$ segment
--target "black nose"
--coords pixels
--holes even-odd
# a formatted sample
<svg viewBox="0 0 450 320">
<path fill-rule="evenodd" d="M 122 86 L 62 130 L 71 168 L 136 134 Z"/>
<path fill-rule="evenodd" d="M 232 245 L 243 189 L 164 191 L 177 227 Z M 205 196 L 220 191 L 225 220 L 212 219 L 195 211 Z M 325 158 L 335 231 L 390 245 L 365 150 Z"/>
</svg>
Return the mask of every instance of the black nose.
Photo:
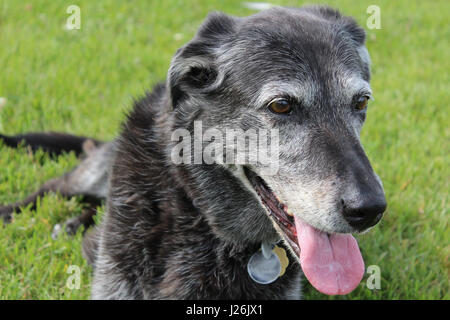
<svg viewBox="0 0 450 320">
<path fill-rule="evenodd" d="M 353 227 L 360 231 L 362 231 L 377 224 L 381 219 L 387 205 L 384 196 L 372 197 L 369 196 L 364 200 L 357 202 L 351 201 L 347 202 L 344 200 L 342 200 L 343 206 L 343 215 L 346 221 Z"/>
</svg>

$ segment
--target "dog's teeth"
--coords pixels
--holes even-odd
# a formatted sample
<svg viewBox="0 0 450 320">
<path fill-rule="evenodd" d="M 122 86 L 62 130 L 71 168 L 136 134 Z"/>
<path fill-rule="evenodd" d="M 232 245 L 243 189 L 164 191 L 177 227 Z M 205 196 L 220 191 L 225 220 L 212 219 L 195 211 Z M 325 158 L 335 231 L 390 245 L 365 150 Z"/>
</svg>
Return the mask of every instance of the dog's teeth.
<svg viewBox="0 0 450 320">
<path fill-rule="evenodd" d="M 289 216 L 293 217 L 294 216 L 293 212 L 290 211 L 289 208 L 286 207 L 285 211 Z"/>
</svg>

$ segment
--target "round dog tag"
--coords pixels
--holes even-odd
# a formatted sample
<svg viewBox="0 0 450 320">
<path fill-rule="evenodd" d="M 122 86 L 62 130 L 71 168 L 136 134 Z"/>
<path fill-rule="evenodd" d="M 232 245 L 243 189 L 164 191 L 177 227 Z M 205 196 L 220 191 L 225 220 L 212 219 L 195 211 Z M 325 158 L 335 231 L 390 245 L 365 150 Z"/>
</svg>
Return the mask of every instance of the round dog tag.
<svg viewBox="0 0 450 320">
<path fill-rule="evenodd" d="M 281 263 L 278 257 L 275 253 L 271 251 L 270 256 L 266 259 L 261 250 L 252 255 L 248 262 L 247 267 L 248 272 L 251 279 L 260 284 L 269 284 L 275 281 L 279 276 L 281 272 Z"/>
</svg>

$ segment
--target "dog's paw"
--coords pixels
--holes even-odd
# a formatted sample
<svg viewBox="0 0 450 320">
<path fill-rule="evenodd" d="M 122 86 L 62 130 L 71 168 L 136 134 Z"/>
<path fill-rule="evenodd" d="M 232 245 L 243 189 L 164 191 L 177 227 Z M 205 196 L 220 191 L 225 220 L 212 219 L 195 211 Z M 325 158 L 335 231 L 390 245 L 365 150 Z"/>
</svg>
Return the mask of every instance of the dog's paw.
<svg viewBox="0 0 450 320">
<path fill-rule="evenodd" d="M 66 221 L 65 226 L 66 233 L 72 236 L 76 234 L 78 230 L 81 225 L 81 223 L 78 217 L 74 217 L 76 218 L 72 218 Z"/>
<path fill-rule="evenodd" d="M 56 240 L 59 236 L 61 233 L 63 229 L 61 225 L 62 224 L 56 224 L 55 226 L 54 224 L 53 232 L 52 230 L 51 236 L 53 240 Z"/>
<path fill-rule="evenodd" d="M 0 206 L 0 217 L 4 222 L 6 224 L 12 222 L 13 216 L 13 210 L 12 206 Z"/>
<path fill-rule="evenodd" d="M 81 223 L 78 218 L 79 217 L 75 217 L 67 220 L 64 225 L 64 229 L 61 224 L 56 224 L 53 229 L 51 236 L 53 240 L 56 240 L 59 236 L 64 230 L 68 235 L 72 236 L 76 234 L 78 230 L 81 225 Z"/>
</svg>

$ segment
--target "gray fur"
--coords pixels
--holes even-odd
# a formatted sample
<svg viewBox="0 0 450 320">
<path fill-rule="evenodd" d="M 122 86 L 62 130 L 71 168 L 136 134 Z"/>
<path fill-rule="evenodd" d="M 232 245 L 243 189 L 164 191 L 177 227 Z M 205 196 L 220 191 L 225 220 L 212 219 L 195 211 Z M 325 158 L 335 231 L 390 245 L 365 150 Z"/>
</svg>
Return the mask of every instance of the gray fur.
<svg viewBox="0 0 450 320">
<path fill-rule="evenodd" d="M 136 102 L 116 141 L 92 148 L 80 165 L 66 176 L 57 179 L 31 200 L 48 191 L 59 191 L 68 196 L 81 194 L 107 200 L 107 209 L 101 225 L 85 236 L 83 253 L 95 269 L 91 296 L 96 299 L 300 299 L 300 280 L 302 273 L 296 252 L 288 242 L 278 244 L 289 252 L 289 264 L 284 275 L 269 285 L 256 284 L 248 276 L 246 266 L 249 259 L 260 247 L 262 242 L 273 243 L 283 239 L 283 232 L 270 216 L 246 172 L 259 176 L 289 212 L 318 229 L 330 233 L 365 232 L 378 221 L 386 206 L 381 180 L 374 172 L 358 139 L 367 111 L 355 110 L 355 98 L 372 95 L 370 87 L 370 57 L 364 45 L 365 33 L 354 20 L 326 7 L 285 8 L 277 7 L 244 18 L 233 17 L 218 13 L 210 14 L 193 39 L 177 51 L 173 59 L 165 82 Z M 171 135 L 177 129 L 187 130 L 193 137 L 194 121 L 202 121 L 203 128 L 213 128 L 223 132 L 228 128 L 244 130 L 278 130 L 280 134 L 278 171 L 268 175 L 260 164 L 174 164 L 169 157 L 174 146 Z M 288 115 L 273 114 L 266 105 L 277 97 L 289 98 L 294 110 Z M 11 208 L 0 207 L 0 212 L 11 213 Z M 363 220 L 365 224 L 355 224 L 355 220 Z"/>
<path fill-rule="evenodd" d="M 317 228 L 330 233 L 364 231 L 350 225 L 342 215 L 344 199 L 353 205 L 370 193 L 383 205 L 384 193 L 359 142 L 359 135 L 366 112 L 354 112 L 354 96 L 371 94 L 368 53 L 363 49 L 364 33 L 351 18 L 343 17 L 336 11 L 321 7 L 309 7 L 298 9 L 276 7 L 245 18 L 230 17 L 219 13 L 211 14 L 193 39 L 179 50 L 173 58 L 166 83 L 137 103 L 124 126 L 117 144 L 117 155 L 113 165 L 107 213 L 98 232 L 99 241 L 93 286 L 93 299 L 212 299 L 299 298 L 299 279 L 301 272 L 294 253 L 285 275 L 271 285 L 259 285 L 251 281 L 246 272 L 246 262 L 262 242 L 274 242 L 281 239 L 280 231 L 269 218 L 266 210 L 242 171 L 242 166 L 191 164 L 174 165 L 169 158 L 171 148 L 170 133 L 177 129 L 188 129 L 193 135 L 194 121 L 201 121 L 204 127 L 223 130 L 227 128 L 280 129 L 280 169 L 277 174 L 265 176 L 258 165 L 247 166 L 262 178 L 291 212 Z M 267 110 L 269 99 L 282 95 L 296 100 L 295 111 L 289 116 L 274 115 Z"/>
</svg>

